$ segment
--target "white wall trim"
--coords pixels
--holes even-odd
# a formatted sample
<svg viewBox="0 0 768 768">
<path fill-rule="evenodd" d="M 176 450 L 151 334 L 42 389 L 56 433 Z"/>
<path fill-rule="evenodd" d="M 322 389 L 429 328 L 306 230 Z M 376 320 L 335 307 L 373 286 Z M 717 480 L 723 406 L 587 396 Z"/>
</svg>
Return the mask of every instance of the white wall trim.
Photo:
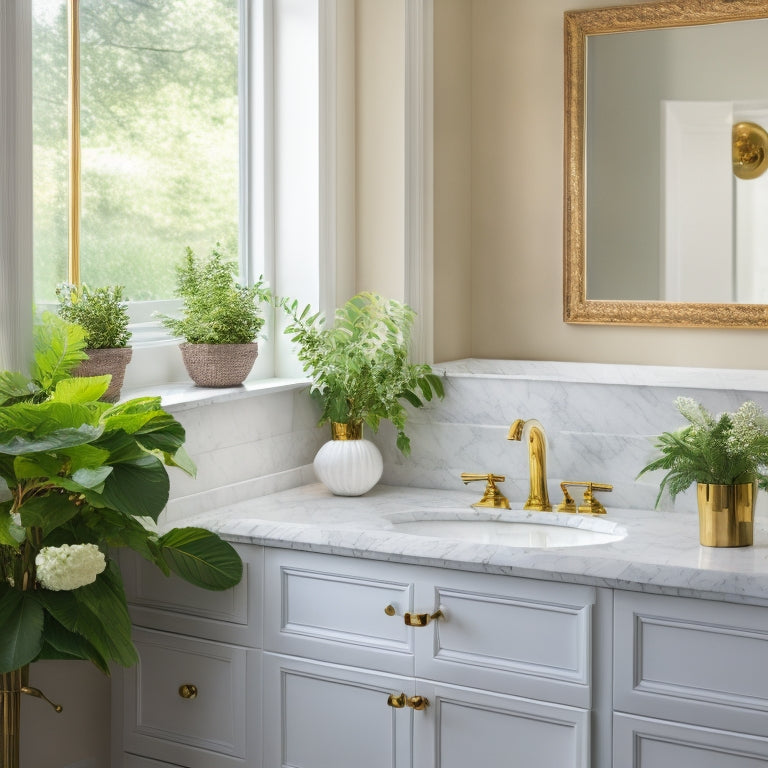
<svg viewBox="0 0 768 768">
<path fill-rule="evenodd" d="M 433 0 L 405 0 L 405 202 L 405 301 L 418 313 L 413 342 L 413 356 L 415 360 L 432 362 L 434 353 L 433 304 L 434 299 L 433 260 L 434 239 L 433 232 L 434 206 L 433 171 L 434 135 L 433 123 L 434 89 L 433 81 L 434 51 L 433 25 L 434 13 Z"/>
<path fill-rule="evenodd" d="M 27 0 L 4 0 L 0 5 L 0 368 L 27 371 L 31 349 L 33 288 L 32 255 L 32 105 L 31 3 Z"/>
</svg>

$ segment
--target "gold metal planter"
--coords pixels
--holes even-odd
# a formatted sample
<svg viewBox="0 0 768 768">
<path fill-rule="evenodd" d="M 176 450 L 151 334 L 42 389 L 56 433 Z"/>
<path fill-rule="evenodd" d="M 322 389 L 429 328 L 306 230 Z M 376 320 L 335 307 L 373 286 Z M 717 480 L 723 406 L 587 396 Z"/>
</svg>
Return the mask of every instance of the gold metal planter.
<svg viewBox="0 0 768 768">
<path fill-rule="evenodd" d="M 712 547 L 739 547 L 753 545 L 753 535 L 755 484 L 751 483 L 732 485 L 724 485 L 699 483 L 697 490 L 700 536 L 700 545 Z"/>
</svg>

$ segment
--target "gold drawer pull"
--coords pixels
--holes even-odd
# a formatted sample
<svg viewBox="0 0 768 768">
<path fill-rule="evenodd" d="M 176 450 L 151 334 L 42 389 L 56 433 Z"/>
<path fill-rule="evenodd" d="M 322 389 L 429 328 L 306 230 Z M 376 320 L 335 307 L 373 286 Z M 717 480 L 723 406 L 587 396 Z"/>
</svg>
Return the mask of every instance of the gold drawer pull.
<svg viewBox="0 0 768 768">
<path fill-rule="evenodd" d="M 189 700 L 195 699 L 198 695 L 198 691 L 197 687 L 193 684 L 183 684 L 179 687 L 178 692 L 181 698 Z"/>
<path fill-rule="evenodd" d="M 390 604 L 385 607 L 384 611 L 387 616 L 394 616 L 396 615 L 396 611 L 395 607 L 391 604 Z"/>
<path fill-rule="evenodd" d="M 427 626 L 431 621 L 444 617 L 444 613 L 440 608 L 435 612 L 431 614 L 404 613 L 404 619 L 406 626 L 419 627 Z"/>
<path fill-rule="evenodd" d="M 406 696 L 404 692 L 399 694 L 390 694 L 388 697 L 387 703 L 390 707 L 397 708 L 401 708 L 405 707 L 406 703 Z"/>
<path fill-rule="evenodd" d="M 390 694 L 388 697 L 387 704 L 391 707 L 398 709 L 403 708 L 407 706 L 415 710 L 424 710 L 429 704 L 429 700 L 425 697 L 418 695 L 410 697 L 407 697 L 405 693 L 401 693 L 399 694 Z"/>
</svg>

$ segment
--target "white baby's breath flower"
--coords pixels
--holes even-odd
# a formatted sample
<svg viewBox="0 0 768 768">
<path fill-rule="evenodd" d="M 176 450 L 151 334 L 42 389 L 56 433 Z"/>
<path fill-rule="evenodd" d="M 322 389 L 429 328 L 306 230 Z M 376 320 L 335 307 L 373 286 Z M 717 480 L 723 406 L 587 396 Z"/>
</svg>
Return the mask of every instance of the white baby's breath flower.
<svg viewBox="0 0 768 768">
<path fill-rule="evenodd" d="M 679 397 L 675 399 L 675 405 L 678 411 L 692 424 L 694 428 L 712 428 L 716 422 L 712 416 L 702 405 L 692 398 L 686 397 Z"/>
<path fill-rule="evenodd" d="M 43 547 L 35 558 L 38 582 L 45 588 L 54 591 L 73 590 L 94 582 L 97 576 L 106 569 L 106 561 L 104 555 L 95 544 L 79 544 L 71 545 L 65 544 L 58 547 Z"/>
</svg>

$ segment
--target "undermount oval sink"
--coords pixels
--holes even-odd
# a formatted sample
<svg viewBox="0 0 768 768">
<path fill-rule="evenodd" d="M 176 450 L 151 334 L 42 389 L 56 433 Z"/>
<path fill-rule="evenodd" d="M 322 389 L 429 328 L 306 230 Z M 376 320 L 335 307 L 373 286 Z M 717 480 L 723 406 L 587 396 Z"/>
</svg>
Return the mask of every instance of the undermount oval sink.
<svg viewBox="0 0 768 768">
<path fill-rule="evenodd" d="M 394 532 L 417 536 L 467 541 L 484 544 L 526 548 L 557 548 L 606 544 L 622 540 L 626 535 L 626 529 L 610 521 L 561 513 L 472 511 L 458 510 L 420 510 L 388 516 Z"/>
</svg>

